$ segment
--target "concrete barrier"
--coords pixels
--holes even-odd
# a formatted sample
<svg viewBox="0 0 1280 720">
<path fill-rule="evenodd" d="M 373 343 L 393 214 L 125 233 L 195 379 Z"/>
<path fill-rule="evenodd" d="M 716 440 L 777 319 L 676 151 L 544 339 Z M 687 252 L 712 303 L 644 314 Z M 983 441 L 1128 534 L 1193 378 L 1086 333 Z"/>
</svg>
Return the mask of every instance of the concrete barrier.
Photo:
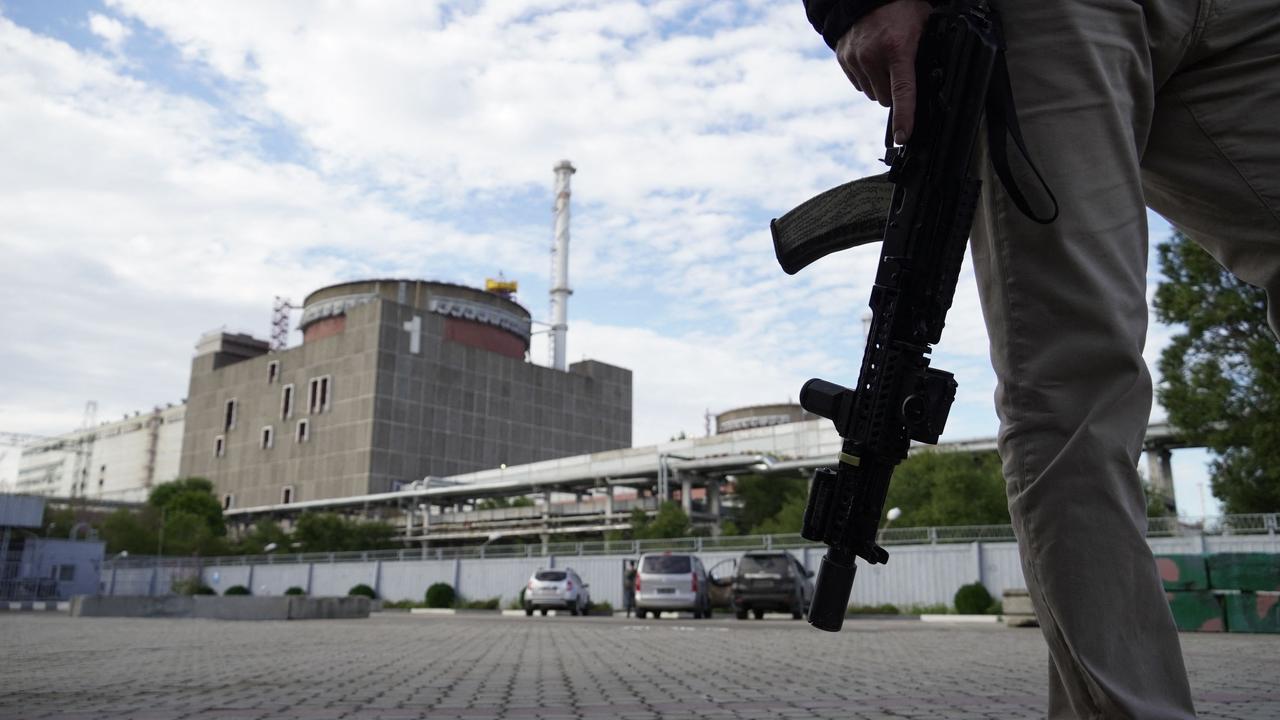
<svg viewBox="0 0 1280 720">
<path fill-rule="evenodd" d="M 73 597 L 71 603 L 71 616 L 76 617 L 192 617 L 194 613 L 194 596 L 123 596 L 79 595 Z"/>
<path fill-rule="evenodd" d="M 335 619 L 368 618 L 370 614 L 371 602 L 369 598 L 361 596 L 329 597 L 312 597 L 289 596 L 288 619 L 292 620 L 307 619 Z"/>
<path fill-rule="evenodd" d="M 364 597 L 238 596 L 95 596 L 74 596 L 71 605 L 71 616 L 76 617 L 145 617 L 192 618 L 226 620 L 283 620 L 368 618 L 370 611 L 369 599 Z"/>
<path fill-rule="evenodd" d="M 290 598 L 285 596 L 266 597 L 240 596 L 223 597 L 219 596 L 195 596 L 194 612 L 192 617 L 206 619 L 229 620 L 290 620 Z"/>
</svg>

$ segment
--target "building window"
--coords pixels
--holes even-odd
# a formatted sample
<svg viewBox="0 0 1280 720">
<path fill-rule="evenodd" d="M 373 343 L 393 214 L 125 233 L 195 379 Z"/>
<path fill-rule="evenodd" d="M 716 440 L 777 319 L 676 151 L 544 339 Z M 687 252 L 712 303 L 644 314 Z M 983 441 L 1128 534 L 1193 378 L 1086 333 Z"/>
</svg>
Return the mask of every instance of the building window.
<svg viewBox="0 0 1280 720">
<path fill-rule="evenodd" d="M 279 378 L 279 374 L 280 364 L 278 360 L 269 362 L 267 366 L 268 384 L 275 384 Z"/>
<path fill-rule="evenodd" d="M 76 566 L 73 564 L 60 564 L 51 567 L 51 578 L 61 582 L 74 582 Z"/>
<path fill-rule="evenodd" d="M 281 419 L 286 420 L 293 416 L 293 402 L 294 384 L 289 384 L 284 386 L 282 390 L 281 407 Z"/>
<path fill-rule="evenodd" d="M 296 442 L 301 443 L 309 441 L 309 424 L 308 420 L 298 420 L 296 432 Z"/>
<path fill-rule="evenodd" d="M 308 402 L 308 410 L 311 415 L 327 411 L 330 407 L 331 385 L 331 376 L 326 375 L 318 378 L 312 378 L 309 383 Z"/>
<path fill-rule="evenodd" d="M 222 504 L 223 510 L 228 510 L 234 508 L 234 494 L 228 494 L 223 496 L 223 500 Z"/>
<path fill-rule="evenodd" d="M 236 399 L 231 399 L 226 402 L 224 417 L 224 431 L 229 431 L 235 428 L 237 416 L 237 403 Z"/>
<path fill-rule="evenodd" d="M 274 438 L 273 426 L 263 426 L 261 433 L 260 445 L 262 449 L 269 449 L 273 448 Z"/>
<path fill-rule="evenodd" d="M 293 502 L 293 486 L 285 486 L 282 488 L 281 499 L 281 504 L 289 504 Z"/>
<path fill-rule="evenodd" d="M 214 453 L 215 457 L 225 457 L 225 436 L 220 435 L 215 438 L 214 449 Z"/>
</svg>

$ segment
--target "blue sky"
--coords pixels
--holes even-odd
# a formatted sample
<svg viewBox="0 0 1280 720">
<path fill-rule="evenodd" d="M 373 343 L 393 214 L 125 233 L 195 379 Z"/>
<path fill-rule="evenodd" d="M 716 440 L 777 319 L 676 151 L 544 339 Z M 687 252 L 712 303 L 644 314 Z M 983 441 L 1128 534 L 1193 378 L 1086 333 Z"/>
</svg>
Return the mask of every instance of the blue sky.
<svg viewBox="0 0 1280 720">
<path fill-rule="evenodd" d="M 54 2 L 0 2 L 0 130 L 9 139 L 0 150 L 0 248 L 9 260 L 0 272 L 5 294 L 0 320 L 14 341 L 0 348 L 0 430 L 53 434 L 74 428 L 88 399 L 97 400 L 106 419 L 183 398 L 192 346 L 201 333 L 221 326 L 267 335 L 273 295 L 299 300 L 321 285 L 366 276 L 421 277 L 477 285 L 500 271 L 521 283 L 520 300 L 540 319 L 547 315 L 553 165 L 563 157 L 574 161 L 569 357 L 597 357 L 635 370 L 636 444 L 702 432 L 704 412 L 789 400 L 810 376 L 852 381 L 861 355 L 861 326 L 877 251 L 872 246 L 829 258 L 793 278 L 776 269 L 767 221 L 826 187 L 877 171 L 885 111 L 853 93 L 796 2 L 660 0 L 532 0 L 528 2 L 380 3 L 359 9 L 340 4 L 126 0 Z M 994 435 L 993 383 L 972 275 L 967 267 L 934 365 L 955 372 L 962 386 L 945 438 L 964 439 Z M 1174 458 L 1181 507 L 1198 514 L 1204 453 L 1182 450 Z M 1147 359 L 1153 363 L 1173 330 L 1154 325 Z M 1169 227 L 1152 215 L 1152 239 L 1166 238 Z M 532 358 L 545 363 L 546 345 L 539 337 Z"/>
</svg>

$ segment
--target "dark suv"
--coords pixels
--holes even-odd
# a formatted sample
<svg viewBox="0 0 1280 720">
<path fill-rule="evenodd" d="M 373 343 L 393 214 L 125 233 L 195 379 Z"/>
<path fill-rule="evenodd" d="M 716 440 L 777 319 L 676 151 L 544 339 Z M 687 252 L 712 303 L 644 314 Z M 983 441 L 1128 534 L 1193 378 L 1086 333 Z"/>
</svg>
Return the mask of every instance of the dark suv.
<svg viewBox="0 0 1280 720">
<path fill-rule="evenodd" d="M 812 572 L 806 570 L 793 556 L 785 551 L 747 553 L 739 561 L 733 583 L 733 604 L 738 619 L 746 619 L 749 612 L 757 619 L 761 619 L 766 611 L 791 612 L 793 619 L 802 619 L 813 597 Z"/>
</svg>

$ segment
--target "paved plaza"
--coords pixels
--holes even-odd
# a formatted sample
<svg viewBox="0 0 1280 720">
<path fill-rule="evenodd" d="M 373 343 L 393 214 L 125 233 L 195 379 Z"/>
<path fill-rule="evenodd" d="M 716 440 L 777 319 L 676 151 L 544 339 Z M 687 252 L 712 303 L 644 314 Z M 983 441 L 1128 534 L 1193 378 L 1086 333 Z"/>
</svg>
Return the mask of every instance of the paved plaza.
<svg viewBox="0 0 1280 720">
<path fill-rule="evenodd" d="M 1047 656 L 1039 630 L 898 620 L 851 619 L 840 634 L 826 634 L 789 620 L 765 621 L 543 617 L 483 615 L 437 616 L 380 613 L 367 620 L 270 622 L 144 619 L 75 619 L 59 613 L 0 614 L 0 718 L 130 718 L 162 720 L 185 718 L 331 718 L 392 719 L 589 718 L 628 720 L 665 718 L 1043 718 Z M 1184 634 L 1182 640 L 1198 708 L 1203 718 L 1280 718 L 1280 636 Z"/>
</svg>

